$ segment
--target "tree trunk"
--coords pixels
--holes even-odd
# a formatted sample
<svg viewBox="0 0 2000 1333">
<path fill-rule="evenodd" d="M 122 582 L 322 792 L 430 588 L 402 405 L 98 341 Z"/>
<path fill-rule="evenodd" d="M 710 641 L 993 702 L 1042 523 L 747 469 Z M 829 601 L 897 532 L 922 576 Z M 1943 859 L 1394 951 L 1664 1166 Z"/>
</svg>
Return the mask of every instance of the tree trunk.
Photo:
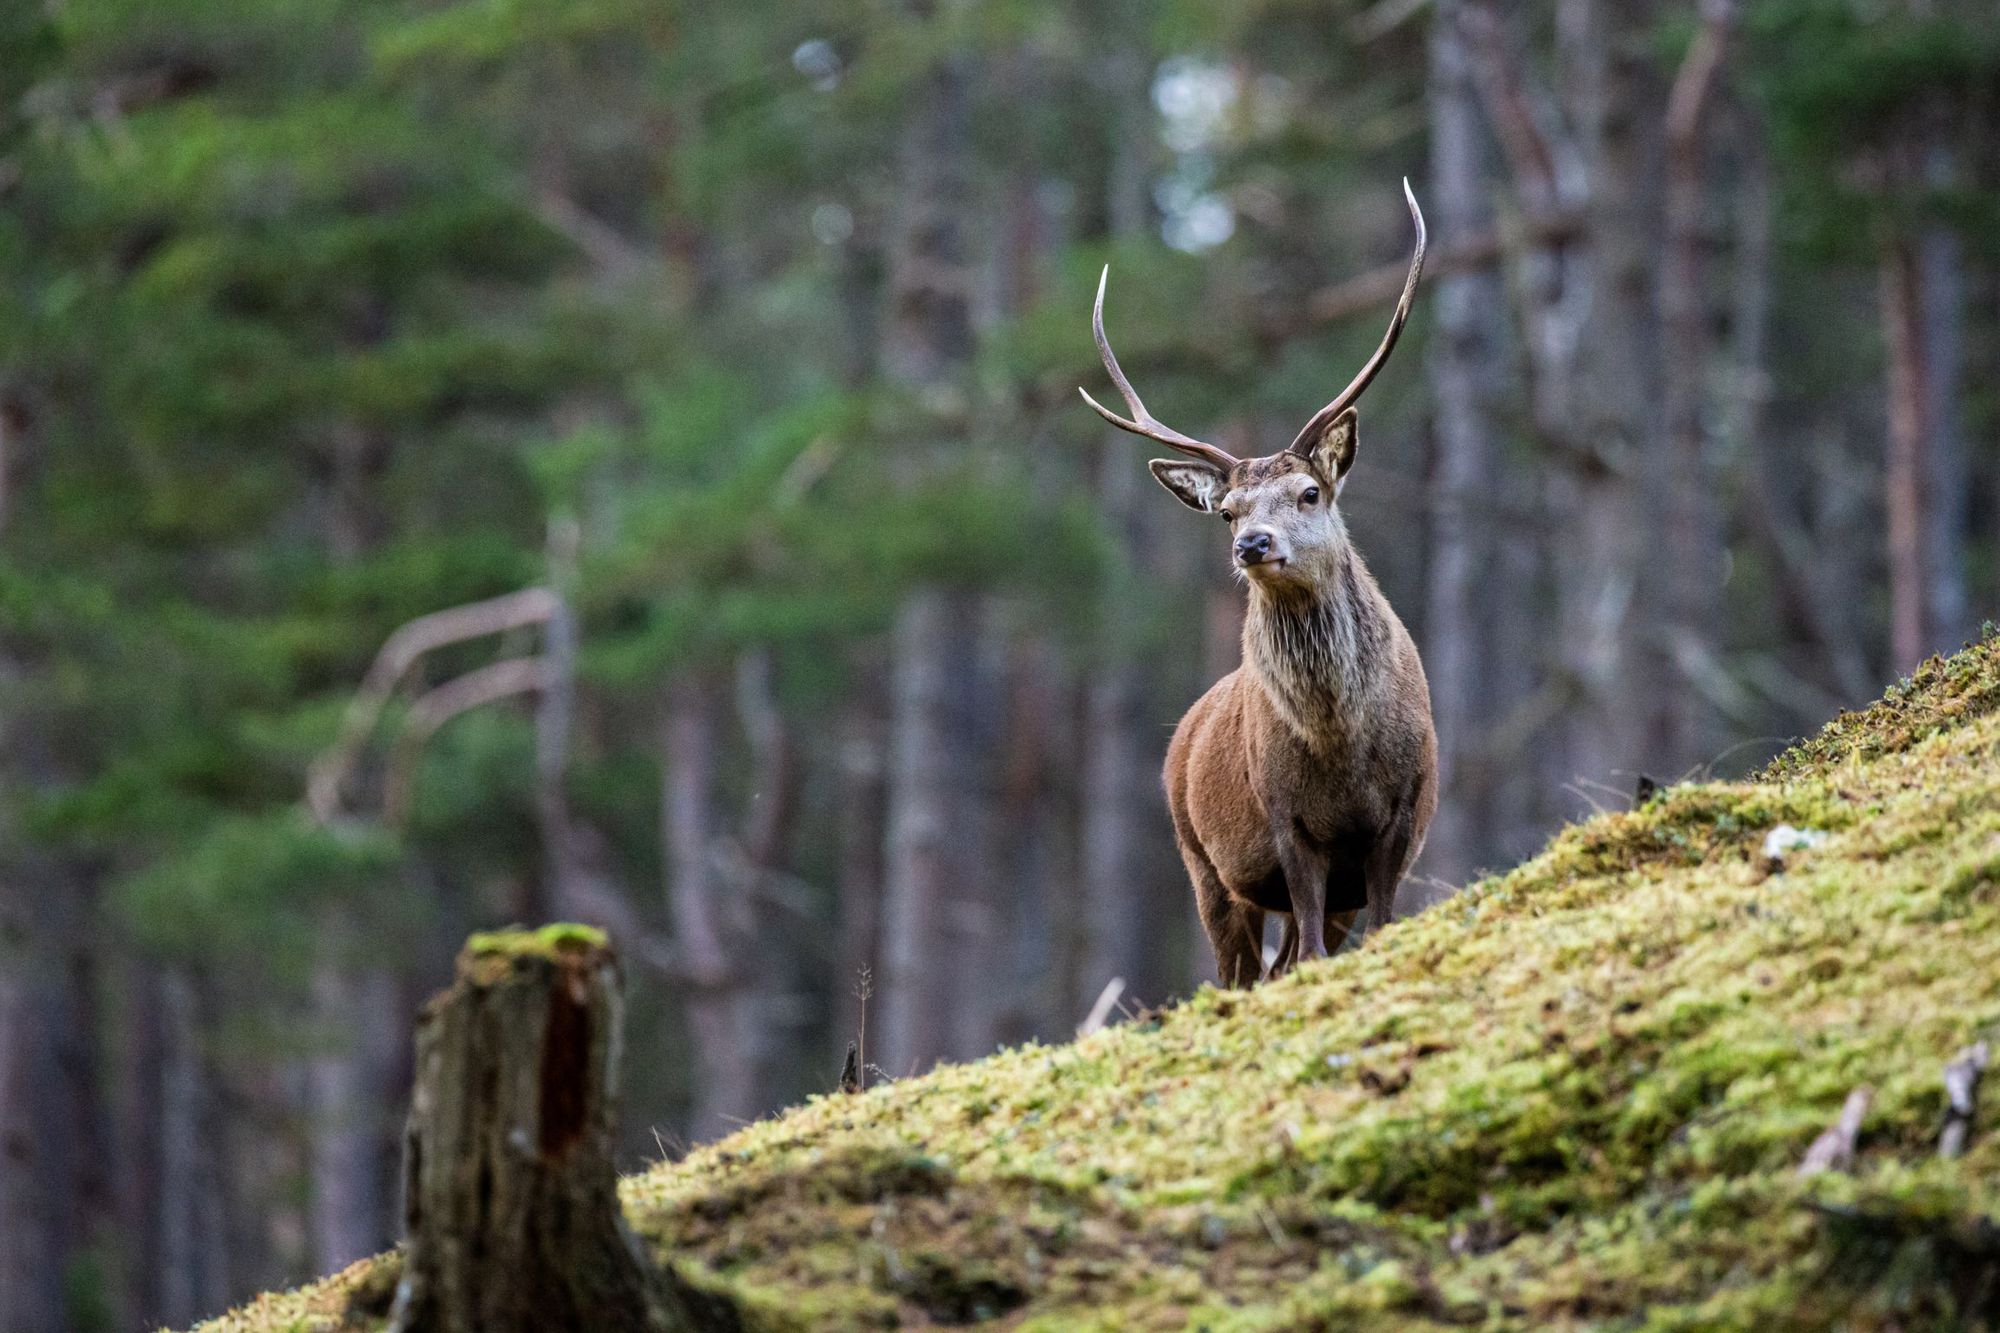
<svg viewBox="0 0 2000 1333">
<path fill-rule="evenodd" d="M 330 903 L 321 907 L 311 979 L 311 1035 L 323 1047 L 305 1068 L 306 1128 L 310 1197 L 308 1221 L 313 1262 L 319 1271 L 333 1271 L 380 1248 L 389 1239 L 393 1224 L 386 1165 L 393 1155 L 393 1127 L 371 1115 L 387 1087 L 395 1056 L 390 1042 L 398 1031 L 393 978 L 381 967 L 368 964 L 342 911 Z M 355 565 L 387 535 L 388 519 L 376 487 L 391 446 L 377 432 L 351 422 L 333 424 L 323 537 L 328 563 L 340 568 Z"/>
<path fill-rule="evenodd" d="M 548 548 L 548 583 L 557 600 L 543 627 L 543 657 L 547 664 L 547 683 L 536 700 L 536 816 L 543 854 L 543 873 L 539 886 L 526 892 L 518 906 L 517 919 L 532 923 L 545 920 L 552 909 L 573 917 L 575 904 L 587 894 L 580 881 L 586 873 L 582 852 L 569 812 L 567 777 L 575 722 L 578 630 L 573 606 L 579 527 L 573 518 L 561 517 L 551 521 Z"/>
<path fill-rule="evenodd" d="M 983 896 L 977 878 L 983 870 L 960 785 L 973 779 L 979 759 L 975 719 L 953 703 L 975 667 L 972 597 L 938 586 L 923 586 L 912 592 L 899 614 L 893 644 L 881 1023 L 881 1062 L 893 1076 L 919 1070 L 951 1052 L 954 976 L 966 963 L 948 956 L 951 903 Z M 973 348 L 965 238 L 969 200 L 969 120 L 965 70 L 951 57 L 923 74 L 910 100 L 900 144 L 899 222 L 889 258 L 889 314 L 884 333 L 882 370 L 891 381 L 939 402 L 955 394 Z M 908 463 L 918 475 L 943 453 L 942 441 Z"/>
<path fill-rule="evenodd" d="M 7 981 L 0 984 L 0 1013 L 9 1023 L 0 1051 L 0 1208 L 0 1250 L 0 1326 L 29 1333 L 110 1327 L 117 1301 L 108 1269 L 117 1211 L 111 1176 L 110 1127 L 98 1057 L 100 968 L 96 892 L 86 876 L 54 862 L 0 867 L 0 877 L 33 876 L 37 886 L 12 921 L 0 917 L 0 949 Z"/>
<path fill-rule="evenodd" d="M 1015 1045 L 1062 1028 L 1061 1018 L 1069 1015 L 1073 959 L 1066 955 L 1060 924 L 1070 904 L 1075 871 L 1067 846 L 1074 764 L 1068 752 L 1075 745 L 1071 688 L 1063 672 L 1057 648 L 1044 633 L 1028 632 L 1015 644 L 1006 687 L 1009 711 L 1000 771 L 998 862 L 995 869 L 1002 885 L 1008 962 L 999 983 L 1004 998 L 996 1016 L 996 1041 Z"/>
<path fill-rule="evenodd" d="M 390 1325 L 397 1333 L 509 1333 L 514 1330 L 629 1330 L 635 1333 L 693 1327 L 687 1308 L 649 1262 L 621 1216 L 614 1165 L 623 1002 L 615 959 L 601 933 L 578 926 L 475 937 L 460 956 L 454 985 L 428 1005 L 417 1029 L 417 1081 L 406 1131 L 405 1208 L 408 1233 L 403 1274 Z"/>
<path fill-rule="evenodd" d="M 910 597 L 900 613 L 894 647 L 885 894 L 883 908 L 883 965 L 880 990 L 880 1063 L 895 1078 L 919 1071 L 950 1053 L 955 961 L 946 955 L 952 898 L 963 889 L 959 820 L 965 812 L 956 792 L 968 757 L 960 720 L 953 715 L 954 676 L 965 671 L 970 659 L 966 596 L 935 587 L 921 589 Z"/>
<path fill-rule="evenodd" d="M 46 1307 L 36 1277 L 41 1262 L 38 1250 L 38 1208 L 34 1187 L 34 1147 L 27 1101 L 30 1078 L 28 1028 L 30 990 L 27 977 L 30 959 L 25 923 L 15 916 L 12 903 L 0 899 L 0 1167 L 0 1270 L 0 1325 L 30 1331 L 56 1327 L 56 1311 Z"/>
<path fill-rule="evenodd" d="M 663 814 L 669 907 L 684 979 L 684 1012 L 697 1063 L 688 1128 L 691 1142 L 728 1134 L 759 1112 L 756 1072 L 759 1033 L 746 1003 L 742 965 L 722 902 L 712 845 L 720 827 L 715 808 L 716 769 L 719 757 L 718 690 L 706 676 L 697 674 L 670 687 L 662 738 Z"/>
<path fill-rule="evenodd" d="M 1920 333 L 1924 346 L 1926 416 L 1929 433 L 1927 482 L 1931 503 L 1924 557 L 1926 568 L 1927 650 L 1948 651 L 1973 633 L 1962 557 L 1968 546 L 1971 469 L 1959 408 L 1963 385 L 1966 268 L 1959 238 L 1947 225 L 1932 223 L 1919 230 L 1917 260 L 1922 309 Z"/>
<path fill-rule="evenodd" d="M 1906 236 L 1892 232 L 1883 245 L 1879 267 L 1881 310 L 1887 358 L 1887 410 L 1888 442 L 1884 482 L 1887 551 L 1889 568 L 1891 667 L 1897 673 L 1908 672 L 1923 658 L 1928 641 L 1925 567 L 1929 460 L 1930 404 L 1921 307 L 1922 295 L 1914 249 Z"/>
<path fill-rule="evenodd" d="M 1123 432 L 1104 432 L 1098 456 L 1097 512 L 1121 553 L 1109 562 L 1098 591 L 1096 653 L 1085 683 L 1080 845 L 1085 947 L 1068 1017 L 1077 1021 L 1113 977 L 1124 980 L 1126 994 L 1162 999 L 1158 935 L 1147 927 L 1160 887 L 1148 877 L 1148 846 L 1173 836 L 1164 819 L 1158 779 L 1158 737 L 1142 716 L 1147 681 L 1138 640 L 1142 591 L 1136 584 L 1150 575 L 1146 517 L 1151 483 L 1145 479 L 1143 454 Z M 1113 240 L 1128 241 L 1144 235 L 1150 220 L 1148 157 L 1153 140 L 1152 106 L 1146 95 L 1146 66 L 1134 53 L 1111 60 L 1107 78 L 1120 110 L 1112 126 L 1106 213 Z"/>
<path fill-rule="evenodd" d="M 1666 502 L 1665 655 L 1679 669 L 1669 671 L 1653 700 L 1648 753 L 1661 772 L 1679 775 L 1712 753 L 1720 738 L 1716 715 L 1694 683 L 1713 671 L 1721 627 L 1722 540 L 1715 497 L 1717 488 L 1704 419 L 1711 358 L 1709 301 L 1705 284 L 1708 118 L 1736 21 L 1733 0 L 1703 0 L 1701 26 L 1677 74 L 1668 101 L 1665 138 L 1666 170 L 1665 242 L 1659 289 L 1663 342 L 1661 383 Z"/>
<path fill-rule="evenodd" d="M 1569 517 L 1566 546 L 1557 553 L 1562 589 L 1561 638 L 1577 700 L 1570 712 L 1569 777 L 1596 802 L 1616 801 L 1630 791 L 1637 769 L 1652 760 L 1640 749 L 1646 701 L 1651 690 L 1680 688 L 1654 642 L 1642 658 L 1637 639 L 1660 562 L 1647 563 L 1649 517 L 1659 506 L 1640 503 L 1663 489 L 1665 462 L 1647 455 L 1658 422 L 1656 292 L 1659 239 L 1660 103 L 1647 47 L 1656 17 L 1654 5 L 1637 0 L 1576 0 L 1569 44 L 1574 58 L 1569 85 L 1585 181 L 1589 256 L 1587 299 L 1577 331 L 1574 390 L 1565 418 Z"/>
<path fill-rule="evenodd" d="M 1426 844 L 1423 868 L 1428 875 L 1458 885 L 1495 849 L 1491 770 L 1479 759 L 1491 725 L 1494 603 L 1523 593 L 1493 580 L 1492 513 L 1500 444 L 1495 408 L 1503 380 L 1505 297 L 1497 272 L 1475 271 L 1440 278 L 1432 289 L 1435 331 L 1428 344 L 1435 401 L 1432 531 L 1424 657 L 1439 740 L 1443 796 Z M 1430 34 L 1431 202 L 1440 247 L 1454 245 L 1493 228 L 1491 155 L 1479 113 L 1456 0 L 1438 0 Z"/>
<path fill-rule="evenodd" d="M 389 1094 L 380 1073 L 395 1059 L 384 1039 L 400 1029 L 392 978 L 378 969 L 349 970 L 350 947 L 329 946 L 324 938 L 312 979 L 313 1008 L 325 1020 L 337 1015 L 340 1027 L 315 1034 L 325 1049 L 308 1064 L 307 1077 L 312 1117 L 309 1139 L 313 1192 L 309 1216 L 314 1270 L 331 1273 L 383 1248 L 389 1242 L 391 1207 L 383 1145 L 388 1138 L 378 1112 Z"/>
<path fill-rule="evenodd" d="M 824 956 L 824 928 L 811 903 L 798 893 L 799 882 L 792 877 L 790 838 L 794 828 L 802 770 L 800 746 L 780 701 L 775 653 L 756 648 L 738 657 L 735 675 L 736 714 L 748 744 L 748 780 L 740 833 L 726 868 L 734 914 L 730 927 L 755 965 L 742 970 L 739 1021 L 752 1038 L 754 1116 L 825 1087 L 813 1060 L 822 1023 L 825 1010 L 802 1000 L 812 983 L 813 960 Z"/>
<path fill-rule="evenodd" d="M 223 1151 L 217 1135 L 218 1118 L 213 1102 L 213 1078 L 203 1052 L 200 998 L 192 980 L 182 972 L 169 971 L 162 975 L 159 990 L 162 1026 L 160 1121 L 156 1129 L 160 1176 L 158 1248 L 143 1256 L 159 1273 L 159 1317 L 171 1324 L 184 1324 L 225 1307 L 232 1292 L 229 1238 L 222 1223 L 221 1183 Z"/>
<path fill-rule="evenodd" d="M 873 1032 L 879 1027 L 879 1006 L 871 1006 L 881 964 L 881 909 L 885 831 L 887 722 L 882 704 L 878 664 L 871 662 L 862 665 L 842 719 L 838 763 L 839 860 L 838 891 L 837 1038 L 857 1040 L 864 1066 L 878 1058 Z"/>
<path fill-rule="evenodd" d="M 122 994 L 128 1011 L 118 1047 L 118 1081 L 122 1095 L 118 1109 L 121 1152 L 118 1183 L 121 1250 L 125 1271 L 125 1325 L 152 1329 L 170 1322 L 160 1307 L 161 1276 L 156 1261 L 162 1234 L 161 1183 L 162 1076 L 166 1054 L 167 1034 L 161 971 L 150 963 L 131 961 L 124 969 Z M 4 1048 L 7 1017 L 0 999 L 0 1048 Z M 0 1068 L 4 1068 L 4 1049 L 0 1049 Z"/>
</svg>

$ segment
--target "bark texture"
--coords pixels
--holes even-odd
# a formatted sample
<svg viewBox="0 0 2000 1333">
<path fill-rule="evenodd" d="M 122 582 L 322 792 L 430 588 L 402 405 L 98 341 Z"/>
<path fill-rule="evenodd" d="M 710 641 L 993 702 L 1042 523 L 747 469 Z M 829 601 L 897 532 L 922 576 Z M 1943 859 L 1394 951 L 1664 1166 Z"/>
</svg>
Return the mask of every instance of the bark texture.
<svg viewBox="0 0 2000 1333">
<path fill-rule="evenodd" d="M 1493 773 L 1481 750 L 1491 725 L 1493 684 L 1488 678 L 1495 658 L 1492 576 L 1495 547 L 1491 516 L 1501 442 L 1494 410 L 1504 379 L 1505 294 L 1498 273 L 1474 271 L 1434 280 L 1430 367 L 1436 402 L 1433 522 L 1424 654 L 1439 742 L 1444 799 L 1426 842 L 1425 871 L 1451 884 L 1463 883 L 1495 836 Z M 1430 37 L 1432 211 L 1440 245 L 1448 246 L 1490 229 L 1495 181 L 1456 0 L 1440 0 Z"/>
<path fill-rule="evenodd" d="M 953 908 L 982 900 L 981 867 L 966 789 L 981 767 L 976 720 L 966 705 L 967 685 L 976 666 L 977 598 L 961 590 L 927 583 L 915 589 L 899 611 L 894 638 L 883 904 L 880 1050 L 883 1065 L 896 1077 L 924 1069 L 953 1051 L 954 960 Z M 935 443 L 913 450 L 907 464 L 913 477 L 946 455 L 959 426 L 951 419 L 973 346 L 965 227 L 970 206 L 968 70 L 948 59 L 929 72 L 913 95 L 913 114 L 900 140 L 899 220 L 889 257 L 889 302 L 880 367 L 885 378 L 939 408 Z"/>
<path fill-rule="evenodd" d="M 540 932 L 477 936 L 460 956 L 455 984 L 429 1004 L 417 1029 L 417 1081 L 406 1135 L 406 1261 L 390 1327 L 398 1333 L 525 1333 L 529 1330 L 670 1330 L 696 1327 L 683 1304 L 646 1260 L 620 1214 L 613 1160 L 623 1003 L 616 959 L 598 931 L 553 926 Z"/>
</svg>

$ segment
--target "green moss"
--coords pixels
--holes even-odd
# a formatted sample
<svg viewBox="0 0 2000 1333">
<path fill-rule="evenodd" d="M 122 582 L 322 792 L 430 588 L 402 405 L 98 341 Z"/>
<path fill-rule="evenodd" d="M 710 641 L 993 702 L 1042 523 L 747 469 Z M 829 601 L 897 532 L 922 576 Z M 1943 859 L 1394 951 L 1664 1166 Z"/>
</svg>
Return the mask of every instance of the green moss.
<svg viewBox="0 0 2000 1333">
<path fill-rule="evenodd" d="M 1837 767 L 1905 749 L 1924 738 L 2000 708 L 2000 657 L 1993 651 L 2000 629 L 1990 622 L 1984 626 L 1979 642 L 1952 656 L 1928 658 L 1910 677 L 1897 683 L 1880 701 L 1858 712 L 1840 714 L 1816 736 L 1775 759 L 1762 776 L 1769 780 L 1833 772 Z"/>
<path fill-rule="evenodd" d="M 531 930 L 517 928 L 472 934 L 464 949 L 469 956 L 497 956 L 508 957 L 537 956 L 558 957 L 564 954 L 605 948 L 609 939 L 604 931 L 594 927 L 569 923 L 555 923 Z"/>
<path fill-rule="evenodd" d="M 1673 787 L 1643 807 L 1567 829 L 1540 857 L 1371 937 L 1362 948 L 1250 993 L 1205 992 L 1155 1018 L 1058 1047 L 1029 1046 L 852 1096 L 824 1097 L 623 1184 L 634 1228 L 689 1284 L 732 1305 L 745 1329 L 816 1329 L 1003 1320 L 1025 1328 L 1396 1329 L 1966 1327 L 1994 1319 L 2000 1128 L 1986 1112 L 1963 1158 L 1937 1159 L 1942 1067 L 1962 1045 L 2000 1026 L 2000 645 L 1994 639 L 1926 667 L 1880 705 L 1837 722 L 1751 782 Z M 337 1327 L 365 1267 L 237 1316 L 218 1328 Z M 1798 1160 L 1857 1085 L 1874 1090 L 1852 1170 L 1799 1179 Z M 1768 864 L 1763 836 L 1780 822 L 1829 834 Z"/>
</svg>

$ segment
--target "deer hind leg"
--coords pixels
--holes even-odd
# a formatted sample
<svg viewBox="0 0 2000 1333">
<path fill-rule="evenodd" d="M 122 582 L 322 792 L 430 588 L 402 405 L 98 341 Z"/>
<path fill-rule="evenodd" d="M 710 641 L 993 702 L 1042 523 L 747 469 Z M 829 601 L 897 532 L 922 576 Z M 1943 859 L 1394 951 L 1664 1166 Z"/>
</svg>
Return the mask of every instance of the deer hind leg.
<svg viewBox="0 0 2000 1333">
<path fill-rule="evenodd" d="M 1231 896 L 1199 849 L 1183 843 L 1183 859 L 1195 889 L 1198 912 L 1215 956 L 1219 979 L 1225 987 L 1247 988 L 1259 980 L 1263 972 L 1262 944 L 1264 912 Z"/>
<path fill-rule="evenodd" d="M 1372 931 L 1388 924 L 1392 917 L 1397 891 L 1405 869 L 1410 859 L 1411 841 L 1410 822 L 1406 816 L 1401 818 L 1377 840 L 1365 863 L 1365 874 L 1368 929 Z"/>
<path fill-rule="evenodd" d="M 1360 912 L 1351 910 L 1342 912 L 1329 912 L 1326 921 L 1327 946 L 1330 954 L 1339 952 L 1351 934 Z"/>
</svg>

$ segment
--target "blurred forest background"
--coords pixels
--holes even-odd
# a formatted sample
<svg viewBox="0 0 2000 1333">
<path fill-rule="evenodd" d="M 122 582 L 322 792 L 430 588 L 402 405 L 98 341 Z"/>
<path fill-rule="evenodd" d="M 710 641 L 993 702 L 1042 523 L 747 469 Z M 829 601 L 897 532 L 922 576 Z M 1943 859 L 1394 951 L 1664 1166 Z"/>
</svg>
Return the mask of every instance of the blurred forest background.
<svg viewBox="0 0 2000 1333">
<path fill-rule="evenodd" d="M 1240 454 L 1278 450 L 1378 341 L 1408 259 L 1407 174 L 1431 220 L 1431 258 L 1409 335 L 1365 404 L 1361 458 L 1342 508 L 1429 666 L 1449 788 L 1405 909 L 1532 850 L 1558 824 L 1656 778 L 1739 771 L 1972 630 L 2000 599 L 2000 26 L 1989 0 L 1168 0 L 807 0 L 775 6 L 619 0 L 0 0 L 0 1326 L 22 1333 L 182 1322 L 389 1244 L 413 1016 L 469 928 L 576 917 L 614 928 L 632 990 L 628 1165 L 832 1086 L 867 999 L 868 1057 L 892 1075 L 1074 1027 L 1113 975 L 1133 1005 L 1185 994 L 1208 970 L 1156 779 L 1171 722 L 1238 652 L 1224 533 L 1152 486 L 1146 444 L 1103 427 L 1074 394 L 1107 390 L 1088 334 L 1091 291 L 1108 260 L 1110 336 L 1155 412 Z"/>
</svg>

